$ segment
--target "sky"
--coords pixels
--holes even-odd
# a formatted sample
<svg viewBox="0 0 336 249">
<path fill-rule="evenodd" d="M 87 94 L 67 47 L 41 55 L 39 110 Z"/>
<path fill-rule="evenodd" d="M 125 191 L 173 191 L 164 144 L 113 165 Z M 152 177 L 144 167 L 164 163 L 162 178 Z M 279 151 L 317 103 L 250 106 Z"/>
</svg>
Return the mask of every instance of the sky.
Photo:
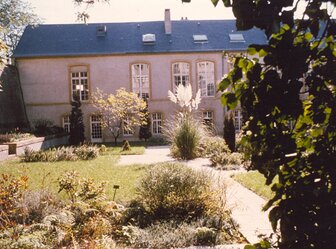
<svg viewBox="0 0 336 249">
<path fill-rule="evenodd" d="M 186 17 L 190 20 L 235 19 L 230 8 L 224 8 L 221 0 L 215 8 L 210 0 L 192 0 L 191 3 L 184 3 L 180 0 L 110 0 L 109 3 L 96 3 L 93 7 L 89 7 L 86 11 L 90 16 L 88 23 L 121 22 L 154 21 L 160 21 L 164 19 L 164 9 L 171 9 L 171 20 L 179 20 Z M 80 7 L 76 7 L 72 0 L 26 0 L 32 7 L 35 14 L 42 18 L 44 24 L 76 23 L 77 15 L 76 13 L 85 10 L 85 6 Z"/>
</svg>

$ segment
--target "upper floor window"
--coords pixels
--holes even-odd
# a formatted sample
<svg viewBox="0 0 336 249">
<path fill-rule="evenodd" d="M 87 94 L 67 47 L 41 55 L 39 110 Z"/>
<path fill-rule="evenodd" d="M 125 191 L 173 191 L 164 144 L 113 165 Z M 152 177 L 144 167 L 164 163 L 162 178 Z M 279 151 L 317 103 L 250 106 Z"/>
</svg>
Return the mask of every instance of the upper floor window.
<svg viewBox="0 0 336 249">
<path fill-rule="evenodd" d="M 70 133 L 70 116 L 68 115 L 66 115 L 62 117 L 62 126 L 65 132 Z"/>
<path fill-rule="evenodd" d="M 131 66 L 132 84 L 132 90 L 133 92 L 138 94 L 138 96 L 143 98 L 145 99 L 149 98 L 150 85 L 149 74 L 149 65 L 147 64 L 134 64 Z"/>
<path fill-rule="evenodd" d="M 173 63 L 172 65 L 173 83 L 174 91 L 178 85 L 181 84 L 184 86 L 190 84 L 190 67 L 189 63 L 183 62 L 179 62 L 177 63 Z"/>
<path fill-rule="evenodd" d="M 78 94 L 81 101 L 84 101 L 89 99 L 89 88 L 88 71 L 88 67 L 86 66 L 77 66 L 75 67 L 71 67 L 70 78 L 71 76 L 71 91 L 72 99 L 75 94 Z"/>
<path fill-rule="evenodd" d="M 215 94 L 215 86 L 214 67 L 214 62 L 205 61 L 203 62 L 198 62 L 197 65 L 197 74 L 198 86 L 201 92 L 201 96 L 214 96 Z"/>
<path fill-rule="evenodd" d="M 153 113 L 152 116 L 152 133 L 155 134 L 162 134 L 162 114 L 160 113 Z"/>
</svg>

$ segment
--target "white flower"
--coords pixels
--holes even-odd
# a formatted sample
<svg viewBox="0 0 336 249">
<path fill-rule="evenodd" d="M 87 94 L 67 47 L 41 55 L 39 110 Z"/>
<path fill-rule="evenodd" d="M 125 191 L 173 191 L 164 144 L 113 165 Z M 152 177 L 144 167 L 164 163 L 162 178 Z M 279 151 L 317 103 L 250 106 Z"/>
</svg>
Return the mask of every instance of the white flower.
<svg viewBox="0 0 336 249">
<path fill-rule="evenodd" d="M 168 91 L 168 96 L 171 101 L 178 104 L 182 108 L 187 108 L 191 113 L 192 109 L 197 110 L 198 106 L 199 105 L 201 101 L 201 96 L 200 91 L 199 89 L 197 93 L 195 99 L 192 99 L 192 89 L 190 84 L 183 86 L 183 84 L 179 84 L 176 91 L 176 95 L 170 91 Z"/>
</svg>

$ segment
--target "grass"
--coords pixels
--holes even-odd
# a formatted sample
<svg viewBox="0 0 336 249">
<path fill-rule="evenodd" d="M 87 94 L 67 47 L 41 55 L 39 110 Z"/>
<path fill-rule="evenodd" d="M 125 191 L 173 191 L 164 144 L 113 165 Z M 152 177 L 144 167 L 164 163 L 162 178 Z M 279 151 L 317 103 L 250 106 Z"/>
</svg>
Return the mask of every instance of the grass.
<svg viewBox="0 0 336 249">
<path fill-rule="evenodd" d="M 73 162 L 63 161 L 64 162 L 28 163 L 20 162 L 19 158 L 0 162 L 0 174 L 11 174 L 16 176 L 25 175 L 29 177 L 29 188 L 34 189 L 47 188 L 54 192 L 58 192 L 58 186 L 57 179 L 66 171 L 70 171 L 74 170 L 78 172 L 81 177 L 94 179 L 96 182 L 107 181 L 107 195 L 112 199 L 114 192 L 113 185 L 118 185 L 121 187 L 117 190 L 115 200 L 120 202 L 125 203 L 131 200 L 135 197 L 135 189 L 138 180 L 149 166 L 141 165 L 119 166 L 117 163 L 119 157 L 117 152 L 120 148 L 110 147 L 108 151 L 96 159 L 87 161 L 77 161 Z M 133 147 L 131 153 L 144 151 L 144 147 L 140 148 Z"/>
<path fill-rule="evenodd" d="M 235 174 L 232 178 L 247 188 L 251 190 L 260 196 L 267 200 L 271 199 L 273 197 L 273 193 L 270 187 L 265 184 L 266 180 L 266 179 L 263 175 L 256 171 L 249 171 L 249 172 L 237 174 Z"/>
</svg>

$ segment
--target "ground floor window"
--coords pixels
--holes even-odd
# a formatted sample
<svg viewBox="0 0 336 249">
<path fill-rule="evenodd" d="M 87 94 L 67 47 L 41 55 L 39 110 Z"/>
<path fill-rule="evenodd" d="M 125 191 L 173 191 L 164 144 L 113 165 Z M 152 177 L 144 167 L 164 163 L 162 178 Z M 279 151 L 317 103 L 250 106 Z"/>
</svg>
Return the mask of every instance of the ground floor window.
<svg viewBox="0 0 336 249">
<path fill-rule="evenodd" d="M 92 115 L 90 119 L 91 137 L 91 141 L 94 142 L 101 142 L 102 140 L 102 128 L 101 117 L 97 115 Z"/>
<path fill-rule="evenodd" d="M 62 118 L 62 126 L 64 130 L 66 133 L 70 133 L 70 116 L 68 115 L 64 116 Z"/>
<path fill-rule="evenodd" d="M 126 118 L 123 122 L 123 136 L 133 136 L 134 132 L 133 128 L 130 126 L 131 120 L 131 116 L 129 115 L 128 114 Z"/>
<path fill-rule="evenodd" d="M 207 125 L 212 126 L 213 124 L 213 111 L 204 111 L 202 114 L 202 118 L 205 125 Z"/>
<path fill-rule="evenodd" d="M 234 110 L 234 124 L 236 132 L 240 132 L 242 128 L 243 122 L 243 120 L 241 110 L 237 109 L 239 110 Z"/>
<path fill-rule="evenodd" d="M 152 113 L 152 134 L 162 134 L 162 114 L 160 113 Z"/>
</svg>

